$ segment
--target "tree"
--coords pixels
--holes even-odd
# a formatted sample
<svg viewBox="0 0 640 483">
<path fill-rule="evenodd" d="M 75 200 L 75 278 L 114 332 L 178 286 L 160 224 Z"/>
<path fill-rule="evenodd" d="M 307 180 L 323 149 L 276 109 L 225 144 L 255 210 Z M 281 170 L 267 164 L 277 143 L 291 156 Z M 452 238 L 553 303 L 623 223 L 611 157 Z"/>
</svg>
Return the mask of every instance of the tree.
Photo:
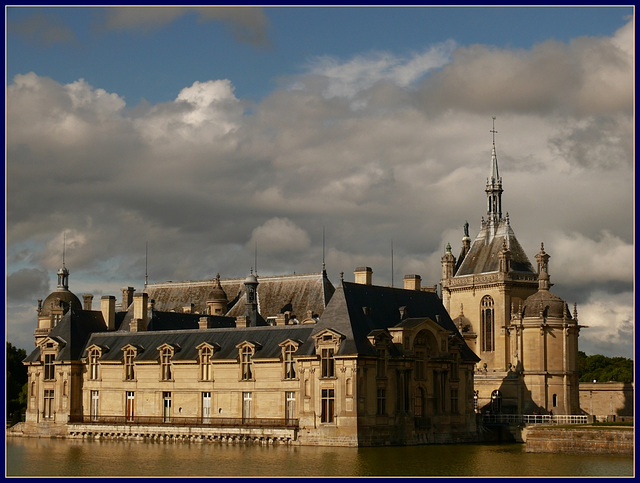
<svg viewBox="0 0 640 483">
<path fill-rule="evenodd" d="M 22 362 L 26 357 L 26 351 L 15 347 L 9 342 L 7 342 L 6 353 L 6 395 L 7 399 L 6 410 L 6 414 L 7 422 L 12 425 L 22 420 L 22 414 L 25 413 L 27 405 L 27 381 L 28 379 L 27 368 Z"/>
<path fill-rule="evenodd" d="M 587 356 L 583 351 L 578 351 L 578 370 L 580 375 L 579 382 L 591 382 L 595 380 L 599 382 L 607 382 L 611 381 L 628 383 L 633 382 L 634 374 L 633 360 L 622 357 L 607 357 L 599 354 Z"/>
</svg>

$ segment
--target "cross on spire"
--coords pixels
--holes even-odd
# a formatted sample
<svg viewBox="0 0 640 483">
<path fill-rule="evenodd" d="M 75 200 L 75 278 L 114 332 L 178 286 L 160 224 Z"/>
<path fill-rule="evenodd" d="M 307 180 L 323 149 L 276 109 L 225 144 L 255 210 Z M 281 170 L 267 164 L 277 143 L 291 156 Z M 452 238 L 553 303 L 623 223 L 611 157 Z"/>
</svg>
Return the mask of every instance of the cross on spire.
<svg viewBox="0 0 640 483">
<path fill-rule="evenodd" d="M 495 123 L 496 117 L 494 116 L 492 116 L 493 124 L 492 130 L 489 131 L 492 133 L 493 139 L 493 143 L 495 146 L 495 134 L 499 133 L 497 132 L 499 131 L 495 130 Z"/>
</svg>

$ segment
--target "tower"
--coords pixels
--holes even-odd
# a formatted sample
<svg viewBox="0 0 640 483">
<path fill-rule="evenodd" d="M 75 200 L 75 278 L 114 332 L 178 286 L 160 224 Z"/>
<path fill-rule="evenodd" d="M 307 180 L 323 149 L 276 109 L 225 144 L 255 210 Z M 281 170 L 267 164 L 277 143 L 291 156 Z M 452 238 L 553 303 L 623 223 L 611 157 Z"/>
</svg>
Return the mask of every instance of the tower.
<svg viewBox="0 0 640 483">
<path fill-rule="evenodd" d="M 259 316 L 258 311 L 258 307 L 257 288 L 259 284 L 257 278 L 253 273 L 252 269 L 250 275 L 246 278 L 244 282 L 246 293 L 246 303 L 245 301 L 246 310 L 245 314 L 248 319 L 248 326 L 255 327 L 258 325 Z"/>
</svg>

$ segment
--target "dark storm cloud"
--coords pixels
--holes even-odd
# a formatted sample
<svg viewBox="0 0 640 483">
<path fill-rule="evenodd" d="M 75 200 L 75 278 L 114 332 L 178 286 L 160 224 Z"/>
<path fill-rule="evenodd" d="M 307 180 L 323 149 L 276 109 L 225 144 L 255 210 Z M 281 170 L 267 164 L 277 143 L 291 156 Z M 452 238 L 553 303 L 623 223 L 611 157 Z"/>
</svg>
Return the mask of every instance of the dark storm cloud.
<svg viewBox="0 0 640 483">
<path fill-rule="evenodd" d="M 8 296 L 15 301 L 30 301 L 45 297 L 49 292 L 49 275 L 46 270 L 31 268 L 28 268 L 19 270 L 8 275 L 6 280 Z"/>
</svg>

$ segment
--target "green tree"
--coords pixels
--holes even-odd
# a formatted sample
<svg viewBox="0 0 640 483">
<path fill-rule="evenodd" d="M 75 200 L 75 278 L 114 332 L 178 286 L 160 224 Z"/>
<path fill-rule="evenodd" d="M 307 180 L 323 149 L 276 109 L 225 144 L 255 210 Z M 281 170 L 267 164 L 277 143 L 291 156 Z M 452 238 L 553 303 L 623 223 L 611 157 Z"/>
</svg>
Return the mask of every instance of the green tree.
<svg viewBox="0 0 640 483">
<path fill-rule="evenodd" d="M 6 414 L 7 422 L 12 425 L 22 420 L 22 414 L 26 411 L 27 403 L 27 383 L 28 377 L 27 372 L 27 368 L 22 362 L 26 357 L 26 351 L 15 347 L 9 342 L 7 342 L 6 351 L 6 395 L 7 399 L 6 410 Z"/>
<path fill-rule="evenodd" d="M 578 369 L 580 376 L 580 382 L 590 382 L 594 380 L 601 382 L 607 382 L 611 381 L 620 382 L 633 382 L 634 374 L 633 360 L 622 357 L 608 357 L 599 354 L 587 356 L 583 351 L 579 351 L 578 356 Z"/>
</svg>

